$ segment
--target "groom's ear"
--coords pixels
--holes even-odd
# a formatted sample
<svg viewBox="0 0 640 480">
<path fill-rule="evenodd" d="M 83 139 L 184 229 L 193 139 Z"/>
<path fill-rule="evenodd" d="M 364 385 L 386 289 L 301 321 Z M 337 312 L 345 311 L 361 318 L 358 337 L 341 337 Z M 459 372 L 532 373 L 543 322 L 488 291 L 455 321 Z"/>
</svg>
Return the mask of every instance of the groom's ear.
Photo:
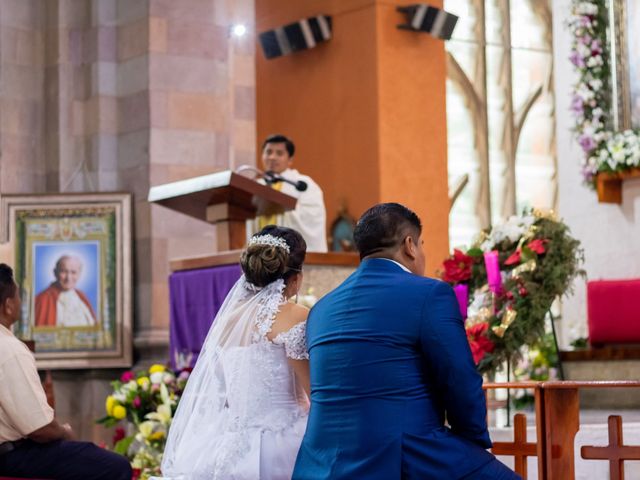
<svg viewBox="0 0 640 480">
<path fill-rule="evenodd" d="M 407 235 L 404 239 L 403 244 L 403 248 L 404 252 L 410 259 L 415 260 L 417 255 L 417 246 L 414 241 L 411 235 Z"/>
</svg>

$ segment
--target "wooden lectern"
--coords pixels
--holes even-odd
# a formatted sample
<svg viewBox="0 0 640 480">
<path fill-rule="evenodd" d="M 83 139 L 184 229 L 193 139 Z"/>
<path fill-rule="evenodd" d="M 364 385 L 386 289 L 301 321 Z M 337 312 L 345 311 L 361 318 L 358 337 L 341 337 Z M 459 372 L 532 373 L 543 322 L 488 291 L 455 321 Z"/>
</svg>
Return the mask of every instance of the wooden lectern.
<svg viewBox="0 0 640 480">
<path fill-rule="evenodd" d="M 246 220 L 254 218 L 259 215 L 269 215 L 295 209 L 296 199 L 241 175 L 228 170 L 216 173 L 152 187 L 149 192 L 148 201 L 216 225 L 217 229 L 218 251 L 242 249 L 246 242 Z"/>
</svg>

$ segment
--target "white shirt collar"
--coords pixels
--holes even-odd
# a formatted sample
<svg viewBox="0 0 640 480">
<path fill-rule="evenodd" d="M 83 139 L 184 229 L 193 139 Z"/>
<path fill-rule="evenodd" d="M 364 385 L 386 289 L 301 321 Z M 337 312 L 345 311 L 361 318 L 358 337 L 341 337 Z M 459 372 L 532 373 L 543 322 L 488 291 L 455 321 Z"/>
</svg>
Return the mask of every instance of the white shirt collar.
<svg viewBox="0 0 640 480">
<path fill-rule="evenodd" d="M 405 271 L 409 273 L 411 273 L 411 271 L 406 267 L 400 263 L 392 259 L 379 257 L 378 258 L 389 261 L 396 264 L 397 265 Z"/>
<path fill-rule="evenodd" d="M 3 325 L 0 324 L 0 335 L 7 336 L 14 336 L 12 330 L 8 328 L 7 328 Z"/>
</svg>

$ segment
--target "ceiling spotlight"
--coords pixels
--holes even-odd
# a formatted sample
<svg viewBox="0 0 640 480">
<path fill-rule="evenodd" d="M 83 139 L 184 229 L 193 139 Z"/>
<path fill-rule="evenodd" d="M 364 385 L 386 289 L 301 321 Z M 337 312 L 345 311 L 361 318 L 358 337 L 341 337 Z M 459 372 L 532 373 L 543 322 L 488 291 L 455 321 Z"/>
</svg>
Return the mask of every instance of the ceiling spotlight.
<svg viewBox="0 0 640 480">
<path fill-rule="evenodd" d="M 241 24 L 236 24 L 231 27 L 231 34 L 236 37 L 240 37 L 244 36 L 247 32 L 247 28 L 245 25 Z"/>
</svg>

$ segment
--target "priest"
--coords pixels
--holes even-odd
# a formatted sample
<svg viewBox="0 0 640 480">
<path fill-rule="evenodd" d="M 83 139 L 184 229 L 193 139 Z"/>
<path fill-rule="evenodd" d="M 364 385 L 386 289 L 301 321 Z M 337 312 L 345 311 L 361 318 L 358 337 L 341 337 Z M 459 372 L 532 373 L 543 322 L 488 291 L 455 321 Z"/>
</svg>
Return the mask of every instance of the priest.
<svg viewBox="0 0 640 480">
<path fill-rule="evenodd" d="M 316 252 L 327 252 L 326 229 L 326 214 L 322 191 L 316 182 L 292 168 L 295 146 L 291 140 L 283 135 L 271 135 L 263 142 L 262 151 L 262 160 L 264 169 L 271 175 L 266 177 L 271 187 L 296 198 L 297 202 L 294 210 L 275 215 L 264 215 L 248 222 L 247 231 L 249 236 L 260 230 L 265 226 L 271 224 L 292 228 L 301 233 L 307 244 L 307 251 Z M 287 181 L 277 181 L 282 178 Z"/>
</svg>

